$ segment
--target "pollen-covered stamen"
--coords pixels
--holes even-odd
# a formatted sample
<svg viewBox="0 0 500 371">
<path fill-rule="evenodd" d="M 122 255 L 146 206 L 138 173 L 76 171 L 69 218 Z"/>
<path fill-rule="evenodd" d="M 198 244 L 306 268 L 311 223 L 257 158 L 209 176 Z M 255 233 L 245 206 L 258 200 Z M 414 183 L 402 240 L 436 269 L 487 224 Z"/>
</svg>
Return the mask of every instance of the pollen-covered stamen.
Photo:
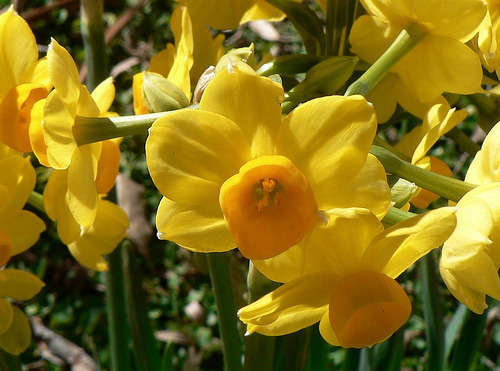
<svg viewBox="0 0 500 371">
<path fill-rule="evenodd" d="M 233 236 L 242 254 L 249 259 L 265 259 L 278 255 L 299 242 L 313 227 L 320 220 L 317 214 L 317 204 L 312 190 L 307 180 L 288 158 L 281 156 L 263 156 L 248 162 L 240 169 L 239 173 L 230 178 L 222 185 L 219 198 L 220 204 L 229 230 Z"/>
<path fill-rule="evenodd" d="M 270 201 L 275 207 L 279 207 L 279 197 L 277 197 L 278 189 L 278 185 L 276 180 L 271 178 L 264 178 L 266 179 L 261 179 L 258 183 L 256 187 L 256 192 L 258 200 L 257 205 L 259 212 L 263 212 L 267 206 L 268 208 Z"/>
</svg>

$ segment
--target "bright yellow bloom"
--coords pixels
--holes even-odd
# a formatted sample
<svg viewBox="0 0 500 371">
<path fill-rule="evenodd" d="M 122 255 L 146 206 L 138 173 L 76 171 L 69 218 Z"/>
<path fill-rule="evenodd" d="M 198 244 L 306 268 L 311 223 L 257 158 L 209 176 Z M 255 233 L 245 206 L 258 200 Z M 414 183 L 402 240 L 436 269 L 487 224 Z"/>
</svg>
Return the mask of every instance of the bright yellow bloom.
<svg viewBox="0 0 500 371">
<path fill-rule="evenodd" d="M 457 227 L 455 231 L 443 246 L 440 267 L 441 274 L 451 293 L 459 300 L 476 313 L 481 314 L 487 306 L 485 300 L 486 294 L 500 301 L 500 279 L 498 273 L 500 266 L 500 144 L 500 125 L 498 124 L 488 133 L 481 150 L 476 155 L 469 168 L 465 180 L 479 186 L 466 194 L 457 204 Z"/>
<path fill-rule="evenodd" d="M 391 203 L 384 169 L 374 157 L 368 154 L 376 129 L 375 113 L 362 96 L 343 97 L 335 96 L 316 99 L 299 106 L 282 121 L 280 104 L 284 94 L 281 85 L 258 75 L 247 65 L 239 61 L 233 61 L 216 75 L 205 91 L 198 110 L 177 111 L 156 121 L 152 126 L 146 145 L 147 162 L 153 181 L 164 196 L 158 210 L 156 222 L 160 238 L 171 240 L 188 249 L 202 252 L 225 251 L 238 247 L 243 255 L 251 259 L 265 259 L 276 255 L 297 243 L 315 226 L 321 223 L 321 211 L 332 208 L 365 207 L 380 215 L 384 215 Z"/>
<path fill-rule="evenodd" d="M 48 96 L 43 106 L 42 127 L 34 125 L 32 132 L 33 136 L 32 140 L 35 152 L 43 163 L 45 152 L 48 165 L 58 170 L 67 170 L 68 205 L 73 216 L 84 232 L 89 229 L 95 220 L 99 198 L 95 183 L 97 172 L 98 162 L 101 155 L 102 143 L 94 143 L 78 146 L 73 133 L 73 127 L 77 116 L 85 116 L 90 117 L 105 116 L 114 98 L 115 92 L 111 77 L 100 84 L 91 95 L 85 86 L 80 83 L 76 66 L 69 53 L 54 40 L 49 47 L 48 56 L 49 72 L 55 88 Z M 39 106 L 35 105 L 34 111 L 39 115 Z M 43 133 L 43 141 L 39 137 Z M 44 148 L 43 142 L 48 147 Z"/>
<path fill-rule="evenodd" d="M 285 14 L 264 0 L 241 0 L 237 1 L 231 0 L 181 0 L 181 4 L 185 4 L 189 9 L 191 16 L 196 23 L 221 30 L 228 29 L 235 29 L 241 24 L 251 21 L 261 19 L 271 21 L 278 21 L 284 18 Z M 299 2 L 301 0 L 291 0 Z"/>
<path fill-rule="evenodd" d="M 45 228 L 44 222 L 34 214 L 22 209 L 35 185 L 36 174 L 28 159 L 17 155 L 13 155 L 0 159 L 0 347 L 12 354 L 18 355 L 27 348 L 31 340 L 31 330 L 28 320 L 22 311 L 5 298 L 17 300 L 28 300 L 38 293 L 44 285 L 36 276 L 17 269 L 2 269 L 11 257 L 24 251 L 34 244 L 38 239 L 40 234 Z"/>
<path fill-rule="evenodd" d="M 385 230 L 377 218 L 366 210 L 350 210 L 342 215 L 329 213 L 330 221 L 328 225 L 317 228 L 306 237 L 308 249 L 296 249 L 294 259 L 289 259 L 273 269 L 276 273 L 269 278 L 287 283 L 237 312 L 240 318 L 246 324 L 248 333 L 258 332 L 265 335 L 278 336 L 294 332 L 320 321 L 320 332 L 324 339 L 333 345 L 358 348 L 370 346 L 384 341 L 406 322 L 411 313 L 411 304 L 407 295 L 394 279 L 418 259 L 440 245 L 452 232 L 456 224 L 454 208 L 442 208 L 401 222 Z M 288 271 L 286 280 L 282 281 L 284 271 Z"/>
<path fill-rule="evenodd" d="M 403 136 L 401 140 L 396 146 L 399 151 L 411 158 L 411 163 L 423 168 L 443 175 L 452 176 L 452 172 L 444 162 L 433 156 L 427 156 L 426 154 L 439 139 L 443 135 L 460 123 L 468 115 L 464 109 L 456 111 L 455 108 L 451 109 L 448 103 L 445 102 L 431 107 L 425 116 L 422 124 Z M 437 200 L 440 196 L 425 189 L 420 189 L 411 201 L 411 203 L 420 208 L 427 208 L 430 202 Z"/>
<path fill-rule="evenodd" d="M 31 109 L 37 101 L 46 97 L 52 86 L 47 69 L 47 63 L 46 59 L 38 60 L 38 52 L 35 38 L 28 24 L 14 10 L 12 5 L 7 11 L 0 16 L 0 73 L 1 77 L 0 86 L 0 141 L 20 152 L 32 152 L 28 133 L 30 122 Z"/>
<path fill-rule="evenodd" d="M 482 78 L 481 64 L 477 55 L 464 44 L 474 36 L 486 14 L 486 4 L 480 0 L 464 0 L 459 2 L 451 0 L 432 0 L 424 2 L 416 0 L 361 0 L 363 5 L 369 14 L 358 18 L 351 29 L 350 40 L 352 52 L 370 63 L 374 63 L 392 43 L 403 29 L 413 24 L 426 30 L 423 40 L 403 57 L 391 70 L 398 74 L 404 84 L 412 88 L 420 101 L 425 102 L 435 99 L 445 91 L 460 94 L 470 94 L 479 92 Z"/>
</svg>

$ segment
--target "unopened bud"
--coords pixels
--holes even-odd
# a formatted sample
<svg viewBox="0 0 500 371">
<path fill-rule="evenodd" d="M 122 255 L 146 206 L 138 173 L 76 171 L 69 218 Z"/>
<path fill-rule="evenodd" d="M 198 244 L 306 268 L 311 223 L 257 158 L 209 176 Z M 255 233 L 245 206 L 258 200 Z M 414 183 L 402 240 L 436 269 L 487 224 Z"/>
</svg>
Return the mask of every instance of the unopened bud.
<svg viewBox="0 0 500 371">
<path fill-rule="evenodd" d="M 215 75 L 215 67 L 213 66 L 209 66 L 203 73 L 199 79 L 193 94 L 193 103 L 195 104 L 200 102 L 203 94 L 210 81 L 212 80 Z"/>
<path fill-rule="evenodd" d="M 221 70 L 228 67 L 230 63 L 236 60 L 240 60 L 244 62 L 254 69 L 256 68 L 256 65 L 254 57 L 254 46 L 252 43 L 249 47 L 245 47 L 231 50 L 223 56 L 222 56 L 217 65 L 215 69 L 215 73 L 217 73 Z"/>
<path fill-rule="evenodd" d="M 391 198 L 394 203 L 394 207 L 400 208 L 410 201 L 410 200 L 414 195 L 418 189 L 418 188 L 415 184 L 404 179 L 400 178 L 391 188 Z"/>
<path fill-rule="evenodd" d="M 143 72 L 143 96 L 144 104 L 150 113 L 168 111 L 183 108 L 189 105 L 189 100 L 180 88 L 159 74 L 150 72 Z"/>
</svg>

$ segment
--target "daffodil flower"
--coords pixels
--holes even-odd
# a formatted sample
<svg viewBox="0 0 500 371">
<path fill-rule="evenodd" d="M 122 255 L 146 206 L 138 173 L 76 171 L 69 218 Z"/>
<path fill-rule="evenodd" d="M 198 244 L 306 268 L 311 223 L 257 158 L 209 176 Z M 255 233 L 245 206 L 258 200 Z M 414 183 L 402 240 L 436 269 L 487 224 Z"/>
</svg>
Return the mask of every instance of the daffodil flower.
<svg viewBox="0 0 500 371">
<path fill-rule="evenodd" d="M 35 171 L 31 165 L 28 158 L 13 155 L 0 159 L 0 347 L 9 353 L 17 355 L 24 351 L 29 346 L 31 339 L 31 329 L 27 318 L 19 308 L 11 304 L 9 299 L 22 300 L 30 299 L 39 292 L 44 285 L 35 275 L 17 269 L 4 268 L 11 256 L 21 253 L 33 245 L 38 239 L 40 234 L 45 228 L 43 221 L 34 214 L 22 209 L 35 185 L 36 177 Z"/>
<path fill-rule="evenodd" d="M 20 152 L 32 152 L 29 137 L 29 130 L 31 109 L 36 102 L 46 97 L 52 86 L 48 72 L 46 59 L 38 60 L 38 51 L 35 37 L 26 21 L 15 12 L 12 5 L 7 11 L 0 16 L 0 72 L 1 76 L 0 87 L 0 141 Z"/>
<path fill-rule="evenodd" d="M 280 103 L 284 94 L 282 86 L 259 75 L 242 61 L 233 61 L 216 75 L 205 91 L 198 110 L 177 111 L 156 121 L 151 128 L 146 145 L 147 162 L 153 181 L 164 196 L 159 206 L 156 221 L 159 238 L 171 240 L 188 249 L 202 252 L 225 251 L 238 247 L 244 256 L 251 259 L 266 259 L 279 254 L 296 244 L 322 221 L 322 210 L 333 208 L 365 207 L 382 216 L 392 204 L 383 166 L 368 153 L 376 130 L 376 120 L 372 106 L 361 96 L 344 97 L 336 96 L 315 99 L 300 106 L 282 120 Z"/>
<path fill-rule="evenodd" d="M 377 218 L 367 210 L 349 210 L 342 215 L 337 212 L 327 215 L 332 217 L 328 225 L 317 228 L 307 236 L 309 249 L 301 250 L 297 259 L 284 262 L 282 268 L 290 272 L 285 284 L 242 309 L 238 313 L 240 320 L 247 324 L 247 334 L 256 333 L 272 336 L 278 336 L 294 332 L 320 321 L 320 334 L 330 344 L 347 348 L 358 348 L 370 346 L 384 341 L 407 321 L 411 313 L 411 303 L 403 288 L 394 280 L 405 270 L 418 259 L 440 245 L 452 232 L 456 224 L 454 208 L 442 208 L 398 223 L 385 230 Z"/>
<path fill-rule="evenodd" d="M 42 126 L 31 129 L 36 154 L 43 161 L 45 157 L 49 165 L 57 170 L 67 170 L 67 187 L 68 193 L 67 202 L 73 216 L 84 232 L 90 228 L 96 218 L 97 206 L 99 198 L 95 183 L 97 172 L 98 162 L 101 155 L 102 146 L 101 142 L 79 146 L 73 133 L 73 128 L 77 116 L 97 117 L 107 115 L 107 111 L 112 103 L 115 92 L 111 77 L 100 84 L 91 95 L 85 86 L 80 83 L 76 66 L 69 53 L 53 39 L 47 54 L 50 75 L 55 88 L 46 99 L 43 108 Z M 38 112 L 40 107 L 36 105 L 32 111 Z M 43 141 L 39 137 L 43 134 Z M 47 144 L 45 149 L 43 143 Z"/>
<path fill-rule="evenodd" d="M 457 111 L 446 102 L 433 105 L 425 115 L 422 125 L 416 127 L 411 131 L 403 136 L 400 142 L 396 145 L 396 149 L 411 158 L 411 163 L 423 168 L 443 175 L 452 176 L 452 173 L 448 166 L 441 160 L 433 156 L 427 156 L 426 154 L 439 139 L 443 135 L 449 131 L 462 121 L 467 116 L 467 112 L 463 109 Z M 440 196 L 427 190 L 421 188 L 410 202 L 418 208 L 427 208 L 430 202 L 437 200 Z"/>
<path fill-rule="evenodd" d="M 500 265 L 500 158 L 500 125 L 497 124 L 488 134 L 484 142 L 481 150 L 477 153 L 468 170 L 465 180 L 470 183 L 480 185 L 460 199 L 457 205 L 457 228 L 450 238 L 444 243 L 440 263 L 440 270 L 444 281 L 452 294 L 474 312 L 479 314 L 483 312 L 486 307 L 486 294 L 500 301 L 500 279 L 498 272 Z"/>
<path fill-rule="evenodd" d="M 481 63 L 477 55 L 464 44 L 476 34 L 486 14 L 486 4 L 480 0 L 451 1 L 433 0 L 424 3 L 411 0 L 362 0 L 361 2 L 369 15 L 362 16 L 356 20 L 352 27 L 349 40 L 352 46 L 352 52 L 372 64 L 385 52 L 403 29 L 414 26 L 419 28 L 424 34 L 423 40 L 403 57 L 391 70 L 398 74 L 405 86 L 411 87 L 420 101 L 427 102 L 436 98 L 445 91 L 460 94 L 470 94 L 479 92 L 482 79 Z"/>
</svg>

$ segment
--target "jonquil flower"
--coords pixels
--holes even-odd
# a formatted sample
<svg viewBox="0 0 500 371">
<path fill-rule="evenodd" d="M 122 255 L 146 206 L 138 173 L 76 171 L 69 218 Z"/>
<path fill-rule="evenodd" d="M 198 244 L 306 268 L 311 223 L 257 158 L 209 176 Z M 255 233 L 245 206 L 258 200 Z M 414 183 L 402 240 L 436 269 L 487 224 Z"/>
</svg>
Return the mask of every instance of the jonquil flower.
<svg viewBox="0 0 500 371">
<path fill-rule="evenodd" d="M 460 2 L 449 0 L 431 0 L 424 2 L 412 0 L 360 0 L 369 15 L 359 17 L 352 26 L 349 40 L 352 46 L 352 52 L 372 64 L 383 54 L 404 28 L 414 27 L 424 33 L 423 40 L 403 57 L 391 70 L 399 75 L 404 85 L 413 89 L 418 99 L 423 102 L 433 100 L 445 91 L 460 94 L 470 94 L 479 92 L 482 79 L 481 63 L 477 55 L 464 44 L 474 36 L 486 14 L 486 4 L 480 0 L 465 0 Z"/>
<path fill-rule="evenodd" d="M 156 221 L 159 238 L 171 240 L 188 249 L 202 252 L 225 251 L 238 247 L 244 256 L 250 259 L 265 259 L 279 254 L 296 244 L 322 221 L 320 211 L 335 207 L 366 207 L 383 216 L 391 202 L 384 169 L 374 157 L 368 154 L 376 129 L 374 109 L 360 96 L 345 97 L 335 96 L 316 99 L 299 106 L 282 121 L 280 104 L 284 93 L 281 85 L 258 75 L 244 62 L 234 61 L 216 75 L 205 91 L 198 110 L 179 110 L 158 120 L 151 127 L 146 146 L 147 162 L 153 181 L 164 196 L 159 206 Z"/>
<path fill-rule="evenodd" d="M 36 277 L 29 273 L 16 269 L 4 268 L 11 256 L 21 253 L 33 245 L 38 239 L 40 234 L 45 228 L 43 221 L 34 214 L 22 209 L 35 185 L 36 177 L 35 171 L 31 165 L 28 158 L 15 155 L 0 159 L 0 347 L 9 353 L 17 355 L 24 351 L 29 346 L 31 339 L 31 330 L 28 320 L 24 314 L 18 307 L 11 304 L 11 300 L 28 300 L 38 293 L 45 284 Z"/>
<path fill-rule="evenodd" d="M 485 68 L 490 72 L 496 71 L 498 77 L 500 69 L 500 47 L 499 43 L 500 39 L 500 3 L 496 0 L 486 0 L 488 10 L 487 15 L 482 23 L 477 36 L 474 40 L 474 44 L 477 45 L 478 53 Z"/>
<path fill-rule="evenodd" d="M 19 152 L 32 152 L 28 133 L 31 117 L 31 110 L 34 104 L 47 96 L 52 86 L 47 69 L 47 63 L 46 59 L 38 60 L 38 51 L 35 38 L 28 24 L 14 10 L 12 5 L 7 11 L 0 16 L 0 73 L 1 77 L 0 86 L 0 141 Z"/>
<path fill-rule="evenodd" d="M 376 217 L 366 210 L 350 210 L 343 215 L 335 214 L 328 225 L 317 228 L 307 236 L 309 249 L 300 250 L 300 256 L 283 264 L 282 269 L 289 271 L 289 282 L 238 311 L 239 318 L 246 324 L 249 335 L 254 332 L 271 336 L 278 336 L 294 332 L 320 321 L 320 333 L 330 344 L 347 348 L 358 348 L 370 346 L 384 341 L 405 323 L 411 314 L 411 303 L 405 292 L 395 279 L 414 262 L 434 248 L 439 246 L 451 233 L 455 226 L 454 208 L 441 208 L 419 216 L 400 222 L 386 230 Z"/>
<path fill-rule="evenodd" d="M 74 218 L 84 231 L 88 230 L 94 221 L 96 216 L 99 199 L 95 183 L 98 164 L 102 148 L 102 142 L 94 143 L 78 146 L 73 130 L 77 116 L 97 117 L 107 115 L 107 111 L 112 103 L 115 92 L 111 77 L 100 84 L 91 95 L 85 86 L 80 83 L 76 66 L 69 53 L 53 39 L 47 54 L 50 75 L 55 88 L 48 96 L 43 106 L 42 126 L 38 125 L 31 130 L 34 137 L 31 141 L 38 143 L 34 147 L 37 157 L 42 161 L 46 158 L 47 164 L 57 170 L 67 170 L 67 202 Z M 38 112 L 38 104 L 33 110 Z M 43 135 L 43 142 L 39 136 Z"/>
<path fill-rule="evenodd" d="M 457 228 L 450 238 L 444 243 L 440 263 L 440 269 L 442 277 L 452 294 L 474 312 L 480 314 L 486 307 L 486 294 L 500 301 L 500 279 L 498 272 L 500 265 L 500 127 L 498 123 L 488 134 L 481 149 L 476 155 L 470 166 L 465 179 L 469 183 L 480 185 L 466 194 L 457 204 Z"/>
</svg>

